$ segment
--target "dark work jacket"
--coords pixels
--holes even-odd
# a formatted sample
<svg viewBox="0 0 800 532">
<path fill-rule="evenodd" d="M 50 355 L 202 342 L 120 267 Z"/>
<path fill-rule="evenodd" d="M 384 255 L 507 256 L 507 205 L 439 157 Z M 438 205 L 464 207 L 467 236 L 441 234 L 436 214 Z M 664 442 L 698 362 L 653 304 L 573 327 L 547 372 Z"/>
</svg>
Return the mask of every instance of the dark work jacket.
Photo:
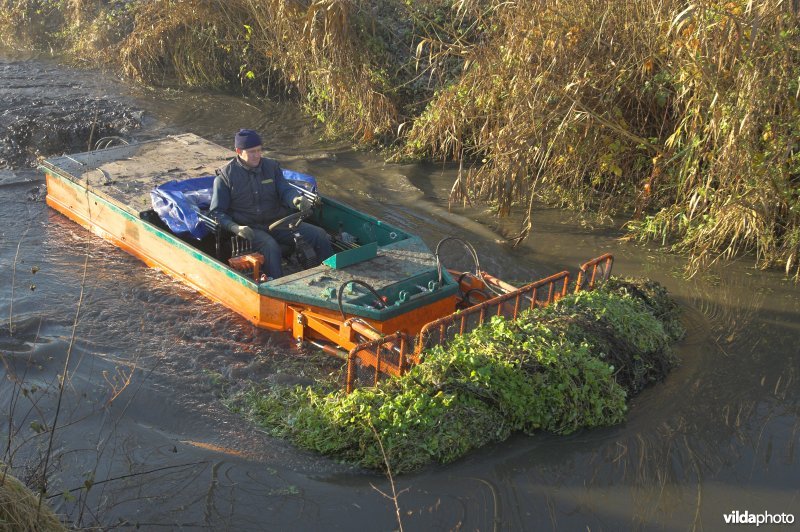
<svg viewBox="0 0 800 532">
<path fill-rule="evenodd" d="M 252 169 L 243 164 L 237 156 L 219 170 L 213 184 L 212 198 L 210 206 L 211 214 L 215 216 L 223 227 L 231 231 L 231 225 L 265 226 L 293 212 L 292 200 L 301 193 L 287 183 L 277 161 L 262 157 L 258 167 Z"/>
</svg>

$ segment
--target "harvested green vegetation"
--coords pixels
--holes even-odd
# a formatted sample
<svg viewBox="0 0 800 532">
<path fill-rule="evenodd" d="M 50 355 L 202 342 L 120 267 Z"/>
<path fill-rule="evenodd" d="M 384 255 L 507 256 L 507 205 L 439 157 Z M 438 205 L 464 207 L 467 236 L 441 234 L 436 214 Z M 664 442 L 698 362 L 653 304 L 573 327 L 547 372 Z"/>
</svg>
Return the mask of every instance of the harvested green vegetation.
<svg viewBox="0 0 800 532">
<path fill-rule="evenodd" d="M 384 381 L 378 387 L 358 389 L 349 395 L 322 387 L 251 389 L 231 398 L 231 404 L 277 436 L 286 437 L 303 447 L 370 468 L 390 467 L 393 472 L 411 471 L 432 462 L 448 463 L 487 443 L 506 439 L 514 431 L 530 434 L 540 430 L 566 435 L 580 429 L 621 423 L 626 414 L 626 399 L 665 375 L 676 363 L 669 346 L 683 336 L 677 308 L 662 287 L 653 282 L 613 279 L 600 289 L 567 296 L 555 305 L 525 313 L 512 322 L 497 318 L 443 348 L 438 347 L 426 353 L 423 362 L 403 377 Z"/>
</svg>

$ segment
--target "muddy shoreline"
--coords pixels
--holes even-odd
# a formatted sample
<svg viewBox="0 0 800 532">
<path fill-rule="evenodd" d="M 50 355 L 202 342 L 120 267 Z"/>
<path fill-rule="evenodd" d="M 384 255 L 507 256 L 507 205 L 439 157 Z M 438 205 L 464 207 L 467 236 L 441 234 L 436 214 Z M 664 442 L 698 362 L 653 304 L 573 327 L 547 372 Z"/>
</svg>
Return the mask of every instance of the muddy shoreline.
<svg viewBox="0 0 800 532">
<path fill-rule="evenodd" d="M 118 98 L 92 90 L 92 79 L 102 77 L 102 73 L 90 70 L 74 72 L 71 79 L 63 79 L 63 71 L 54 65 L 23 60 L 13 60 L 0 63 L 0 99 L 3 103 L 0 115 L 0 170 L 35 167 L 40 159 L 53 155 L 92 150 L 100 138 L 116 136 L 129 137 L 141 129 L 144 111 Z"/>
</svg>

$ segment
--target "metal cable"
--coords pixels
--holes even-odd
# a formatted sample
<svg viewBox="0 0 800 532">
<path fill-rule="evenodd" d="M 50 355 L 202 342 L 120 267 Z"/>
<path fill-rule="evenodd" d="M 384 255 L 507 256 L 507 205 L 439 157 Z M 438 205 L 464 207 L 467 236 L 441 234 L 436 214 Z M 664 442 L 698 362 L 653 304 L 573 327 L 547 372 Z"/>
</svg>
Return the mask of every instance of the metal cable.
<svg viewBox="0 0 800 532">
<path fill-rule="evenodd" d="M 367 283 L 363 281 L 357 279 L 353 279 L 344 282 L 340 287 L 338 293 L 338 297 L 337 299 L 340 312 L 344 321 L 346 317 L 343 307 L 342 298 L 344 290 L 348 284 L 355 284 L 360 285 L 368 289 L 375 297 L 381 308 L 386 308 L 386 304 L 381 298 L 377 291 Z"/>
<path fill-rule="evenodd" d="M 440 286 L 442 285 L 443 275 L 443 271 L 439 253 L 441 247 L 446 241 L 453 240 L 460 242 L 470 253 L 475 264 L 475 275 L 480 278 L 480 266 L 476 250 L 470 243 L 458 237 L 453 236 L 449 236 L 440 240 L 435 249 L 435 256 L 437 265 L 438 281 Z"/>
</svg>

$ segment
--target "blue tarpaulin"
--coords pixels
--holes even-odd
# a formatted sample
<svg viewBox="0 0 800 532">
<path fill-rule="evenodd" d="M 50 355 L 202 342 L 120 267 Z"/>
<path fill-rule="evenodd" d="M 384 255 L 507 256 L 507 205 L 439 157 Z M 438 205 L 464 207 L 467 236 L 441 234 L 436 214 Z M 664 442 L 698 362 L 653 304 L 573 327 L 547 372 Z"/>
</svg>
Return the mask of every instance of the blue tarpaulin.
<svg viewBox="0 0 800 532">
<path fill-rule="evenodd" d="M 186 236 L 190 235 L 198 240 L 209 234 L 209 230 L 197 215 L 197 211 L 207 211 L 210 206 L 214 176 L 206 176 L 180 181 L 170 181 L 159 186 L 151 191 L 151 196 L 153 208 L 162 220 L 175 235 Z"/>
<path fill-rule="evenodd" d="M 205 176 L 179 181 L 170 181 L 159 186 L 151 191 L 151 196 L 153 208 L 162 220 L 174 234 L 185 237 L 190 235 L 198 240 L 209 234 L 209 230 L 197 215 L 198 211 L 207 212 L 210 206 L 214 176 Z M 316 193 L 316 180 L 312 176 L 286 169 L 282 169 L 283 174 L 287 181 L 312 193 Z"/>
</svg>

